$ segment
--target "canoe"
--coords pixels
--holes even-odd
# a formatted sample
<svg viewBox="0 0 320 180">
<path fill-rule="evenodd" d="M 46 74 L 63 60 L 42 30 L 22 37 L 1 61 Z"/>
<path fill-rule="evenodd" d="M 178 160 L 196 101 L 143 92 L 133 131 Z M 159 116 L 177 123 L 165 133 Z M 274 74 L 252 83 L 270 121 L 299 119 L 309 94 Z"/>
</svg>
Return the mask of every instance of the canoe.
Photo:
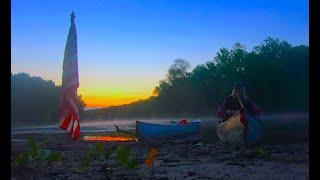
<svg viewBox="0 0 320 180">
<path fill-rule="evenodd" d="M 248 144 L 254 144 L 260 141 L 262 136 L 262 126 L 261 121 L 251 116 L 248 117 L 248 128 L 245 136 L 245 129 L 240 120 L 241 115 L 239 114 L 241 113 L 236 113 L 231 117 L 227 120 L 217 125 L 217 134 L 220 140 L 225 143 L 227 144 L 238 145 L 244 145 L 246 140 L 247 145 Z"/>
<path fill-rule="evenodd" d="M 136 121 L 136 132 L 140 140 L 148 140 L 167 139 L 185 137 L 200 134 L 200 124 L 202 123 L 193 123 L 181 125 L 182 124 L 157 124 L 149 123 L 138 121 Z"/>
</svg>

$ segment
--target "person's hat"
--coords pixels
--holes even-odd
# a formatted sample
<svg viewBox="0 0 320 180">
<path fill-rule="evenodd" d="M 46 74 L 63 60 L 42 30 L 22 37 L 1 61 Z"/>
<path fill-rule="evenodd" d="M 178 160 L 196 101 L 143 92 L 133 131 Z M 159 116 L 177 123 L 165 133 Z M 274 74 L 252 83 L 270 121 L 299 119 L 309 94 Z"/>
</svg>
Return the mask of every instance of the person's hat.
<svg viewBox="0 0 320 180">
<path fill-rule="evenodd" d="M 234 82 L 233 85 L 233 89 L 239 90 L 244 87 L 242 83 L 240 82 Z"/>
</svg>

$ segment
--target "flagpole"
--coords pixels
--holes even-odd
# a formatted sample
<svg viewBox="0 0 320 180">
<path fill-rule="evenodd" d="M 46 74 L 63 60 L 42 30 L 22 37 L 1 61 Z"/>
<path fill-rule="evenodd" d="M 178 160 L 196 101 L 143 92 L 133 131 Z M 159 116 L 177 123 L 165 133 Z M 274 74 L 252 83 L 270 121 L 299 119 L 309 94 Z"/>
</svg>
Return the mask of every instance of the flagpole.
<svg viewBox="0 0 320 180">
<path fill-rule="evenodd" d="M 70 16 L 71 16 L 71 24 L 74 24 L 74 20 L 76 16 L 75 15 L 74 11 L 73 10 Z"/>
</svg>

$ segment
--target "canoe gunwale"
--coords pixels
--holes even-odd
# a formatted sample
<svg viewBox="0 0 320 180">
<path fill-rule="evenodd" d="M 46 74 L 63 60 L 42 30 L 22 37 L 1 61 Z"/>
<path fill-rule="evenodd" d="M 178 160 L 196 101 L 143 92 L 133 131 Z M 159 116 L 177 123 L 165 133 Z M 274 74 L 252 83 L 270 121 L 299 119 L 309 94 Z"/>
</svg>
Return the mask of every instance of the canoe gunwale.
<svg viewBox="0 0 320 180">
<path fill-rule="evenodd" d="M 200 128 L 201 124 L 193 124 L 181 125 L 163 124 L 158 124 L 150 123 L 146 122 L 136 121 L 136 133 L 138 136 L 140 141 L 145 141 L 149 142 L 156 141 L 160 142 L 161 141 L 169 141 L 179 139 L 179 138 L 188 139 L 189 137 L 200 136 Z M 199 125 L 199 131 L 195 133 L 191 132 L 192 133 L 188 133 L 188 132 L 183 134 L 170 137 L 158 137 L 160 138 L 146 136 L 144 133 L 141 133 L 141 129 L 139 128 L 141 124 L 153 126 L 164 127 L 188 127 L 192 126 L 193 127 L 198 127 Z"/>
</svg>

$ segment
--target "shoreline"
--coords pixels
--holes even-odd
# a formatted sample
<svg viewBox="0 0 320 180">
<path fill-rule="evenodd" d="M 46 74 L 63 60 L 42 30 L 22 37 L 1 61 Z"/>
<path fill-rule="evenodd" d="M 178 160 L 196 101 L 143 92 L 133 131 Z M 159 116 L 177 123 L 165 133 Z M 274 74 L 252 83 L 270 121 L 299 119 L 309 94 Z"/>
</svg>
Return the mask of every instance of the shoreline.
<svg viewBox="0 0 320 180">
<path fill-rule="evenodd" d="M 309 112 L 287 112 L 283 113 L 262 113 L 261 119 L 262 121 L 266 120 L 279 119 L 285 120 L 296 119 L 303 119 L 308 120 L 309 118 Z M 172 117 L 168 117 L 164 118 L 165 117 L 157 118 L 137 118 L 117 119 L 105 119 L 97 118 L 93 120 L 83 119 L 81 123 L 82 124 L 89 124 L 87 125 L 93 124 L 99 122 L 109 122 L 130 121 L 138 120 L 143 121 L 153 121 L 157 120 L 162 121 L 169 121 L 173 119 L 182 119 L 180 118 L 171 118 L 175 116 L 170 116 Z M 58 127 L 58 123 L 49 123 L 45 124 L 38 125 L 32 124 L 27 124 L 21 125 L 13 124 L 11 125 L 11 129 L 16 130 L 14 129 L 33 128 L 45 128 Z M 206 115 L 202 116 L 199 116 L 200 119 L 217 119 L 218 117 L 214 115 Z M 195 117 L 186 117 L 188 118 L 183 118 L 186 119 L 195 119 Z"/>
</svg>

